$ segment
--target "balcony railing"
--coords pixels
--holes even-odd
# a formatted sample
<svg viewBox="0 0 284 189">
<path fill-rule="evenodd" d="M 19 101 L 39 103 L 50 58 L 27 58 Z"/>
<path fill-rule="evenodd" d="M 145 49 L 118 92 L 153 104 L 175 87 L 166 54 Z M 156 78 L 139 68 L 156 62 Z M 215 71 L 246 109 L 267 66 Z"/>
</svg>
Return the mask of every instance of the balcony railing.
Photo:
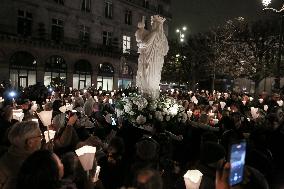
<svg viewBox="0 0 284 189">
<path fill-rule="evenodd" d="M 9 42 L 34 46 L 41 48 L 46 48 L 61 49 L 63 50 L 76 52 L 90 54 L 115 58 L 120 58 L 122 55 L 122 49 L 118 47 L 112 46 L 108 46 L 101 44 L 88 42 L 90 43 L 81 43 L 79 39 L 65 38 L 61 41 L 60 42 L 56 42 L 51 40 L 42 40 L 30 37 L 29 38 L 25 38 L 18 36 L 5 33 L 0 33 L 0 41 Z M 132 60 L 137 60 L 138 55 L 136 51 L 131 50 L 129 55 L 129 59 Z"/>
<path fill-rule="evenodd" d="M 150 11 L 154 14 L 158 14 L 158 6 L 156 6 L 152 4 L 152 5 L 150 4 L 148 8 L 145 8 L 143 5 L 143 1 L 141 0 L 130 0 L 132 1 L 125 0 L 121 0 L 122 2 L 127 3 L 133 5 L 137 7 L 146 9 Z M 163 10 L 162 16 L 165 16 L 167 18 L 172 18 L 172 14 L 170 12 Z M 161 0 L 164 2 L 168 4 L 170 4 L 171 0 Z"/>
</svg>

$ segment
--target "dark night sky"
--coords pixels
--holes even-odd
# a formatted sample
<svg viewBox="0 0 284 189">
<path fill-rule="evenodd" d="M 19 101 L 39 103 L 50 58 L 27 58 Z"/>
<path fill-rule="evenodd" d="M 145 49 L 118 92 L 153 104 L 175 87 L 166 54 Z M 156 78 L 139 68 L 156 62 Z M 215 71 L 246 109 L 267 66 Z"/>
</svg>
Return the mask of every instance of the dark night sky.
<svg viewBox="0 0 284 189">
<path fill-rule="evenodd" d="M 237 17 L 241 16 L 250 21 L 255 20 L 260 18 L 259 16 L 263 15 L 261 0 L 172 0 L 172 12 L 173 18 L 170 25 L 170 36 L 175 36 L 175 29 L 184 25 L 188 26 L 188 31 L 192 34 L 204 31 L 208 31 L 210 27 L 222 24 L 228 19 Z"/>
</svg>

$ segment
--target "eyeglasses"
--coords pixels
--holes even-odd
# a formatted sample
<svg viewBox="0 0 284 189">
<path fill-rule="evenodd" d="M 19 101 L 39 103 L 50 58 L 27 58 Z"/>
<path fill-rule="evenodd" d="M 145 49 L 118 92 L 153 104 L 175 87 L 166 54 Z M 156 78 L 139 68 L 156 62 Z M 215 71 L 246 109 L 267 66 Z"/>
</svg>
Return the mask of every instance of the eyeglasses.
<svg viewBox="0 0 284 189">
<path fill-rule="evenodd" d="M 41 142 L 43 140 L 43 136 L 41 134 L 33 137 L 31 137 L 27 138 L 25 142 L 26 144 L 28 141 L 28 140 L 36 138 L 40 138 Z"/>
<path fill-rule="evenodd" d="M 42 140 L 43 138 L 43 137 L 40 133 L 40 135 L 32 137 L 27 138 L 29 139 L 38 138 L 40 137 Z"/>
</svg>

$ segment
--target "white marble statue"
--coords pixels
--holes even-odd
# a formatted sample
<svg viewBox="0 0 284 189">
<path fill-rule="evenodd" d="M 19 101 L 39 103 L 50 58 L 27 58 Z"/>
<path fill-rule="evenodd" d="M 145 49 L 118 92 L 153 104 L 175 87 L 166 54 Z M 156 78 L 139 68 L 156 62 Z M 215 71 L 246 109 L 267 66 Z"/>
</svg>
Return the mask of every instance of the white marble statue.
<svg viewBox="0 0 284 189">
<path fill-rule="evenodd" d="M 144 27 L 145 27 L 144 19 L 138 23 L 138 29 L 135 34 L 138 47 L 138 53 L 140 54 L 138 60 L 138 67 L 136 79 L 136 84 L 139 89 L 143 94 L 147 94 L 153 98 L 159 98 L 159 86 L 161 78 L 161 73 L 164 61 L 164 57 L 167 53 L 169 48 L 167 39 L 164 33 L 163 25 L 165 18 L 156 15 L 151 17 L 151 30 L 147 31 Z"/>
</svg>

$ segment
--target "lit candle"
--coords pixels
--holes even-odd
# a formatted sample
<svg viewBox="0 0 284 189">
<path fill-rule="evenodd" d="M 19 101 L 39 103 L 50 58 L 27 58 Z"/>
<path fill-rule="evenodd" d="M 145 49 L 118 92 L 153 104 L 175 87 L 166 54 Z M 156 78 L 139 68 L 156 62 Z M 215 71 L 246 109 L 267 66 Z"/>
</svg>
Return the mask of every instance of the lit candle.
<svg viewBox="0 0 284 189">
<path fill-rule="evenodd" d="M 188 170 L 186 174 L 184 176 L 184 180 L 186 188 L 187 189 L 198 189 L 200 185 L 202 178 L 203 174 L 198 170 Z"/>
<path fill-rule="evenodd" d="M 209 116 L 212 117 L 215 115 L 212 110 L 209 112 Z"/>
<path fill-rule="evenodd" d="M 32 119 L 31 121 L 37 122 L 38 124 L 38 119 Z"/>
</svg>

